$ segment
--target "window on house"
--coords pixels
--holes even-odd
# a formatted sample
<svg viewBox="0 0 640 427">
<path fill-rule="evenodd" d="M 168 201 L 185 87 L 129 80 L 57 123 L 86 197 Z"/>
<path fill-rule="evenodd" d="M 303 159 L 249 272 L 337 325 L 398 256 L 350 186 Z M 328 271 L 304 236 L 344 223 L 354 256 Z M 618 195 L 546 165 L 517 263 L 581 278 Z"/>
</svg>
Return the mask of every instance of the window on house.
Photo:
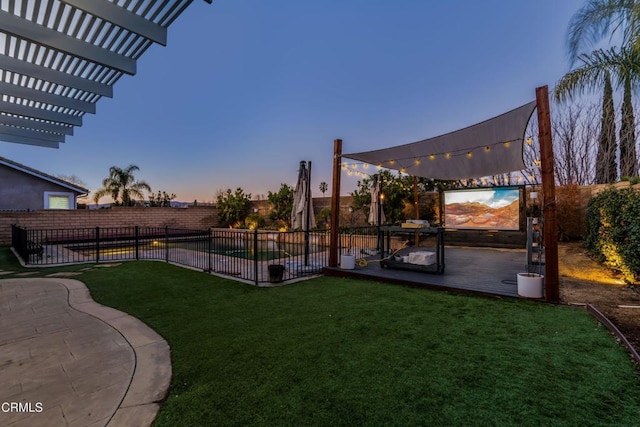
<svg viewBox="0 0 640 427">
<path fill-rule="evenodd" d="M 45 192 L 45 201 L 44 205 L 45 209 L 74 209 L 74 197 L 72 193 L 61 193 Z"/>
</svg>

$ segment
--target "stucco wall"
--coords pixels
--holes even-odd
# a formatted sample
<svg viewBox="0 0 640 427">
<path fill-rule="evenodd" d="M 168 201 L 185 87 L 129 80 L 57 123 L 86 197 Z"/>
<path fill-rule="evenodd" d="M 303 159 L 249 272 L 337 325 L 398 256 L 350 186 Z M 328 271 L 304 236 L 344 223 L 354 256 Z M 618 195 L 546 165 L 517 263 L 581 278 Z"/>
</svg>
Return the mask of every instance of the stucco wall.
<svg viewBox="0 0 640 427">
<path fill-rule="evenodd" d="M 10 168 L 0 165 L 0 210 L 31 210 L 44 209 L 44 191 L 72 193 L 69 189 Z"/>
</svg>

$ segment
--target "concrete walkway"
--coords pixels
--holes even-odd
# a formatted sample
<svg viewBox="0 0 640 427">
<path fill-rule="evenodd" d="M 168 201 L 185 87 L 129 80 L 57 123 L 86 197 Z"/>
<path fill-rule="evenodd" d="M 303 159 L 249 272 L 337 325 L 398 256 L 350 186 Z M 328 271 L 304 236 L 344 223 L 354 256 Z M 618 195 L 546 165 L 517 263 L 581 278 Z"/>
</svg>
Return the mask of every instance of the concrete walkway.
<svg viewBox="0 0 640 427">
<path fill-rule="evenodd" d="M 150 426 L 159 408 L 159 402 L 166 396 L 171 378 L 170 350 L 166 341 L 142 322 L 127 314 L 95 303 L 84 284 L 76 280 L 66 279 L 31 278 L 0 280 L 0 426 Z"/>
</svg>

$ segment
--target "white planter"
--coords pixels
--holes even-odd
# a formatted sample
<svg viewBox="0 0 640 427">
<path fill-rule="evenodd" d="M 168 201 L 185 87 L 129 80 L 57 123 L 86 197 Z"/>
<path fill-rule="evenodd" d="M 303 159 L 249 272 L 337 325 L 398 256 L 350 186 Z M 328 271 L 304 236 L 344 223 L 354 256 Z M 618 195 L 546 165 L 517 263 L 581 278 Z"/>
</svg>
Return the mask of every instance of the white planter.
<svg viewBox="0 0 640 427">
<path fill-rule="evenodd" d="M 346 269 L 350 270 L 355 269 L 355 255 L 344 254 L 346 255 L 341 255 L 340 268 L 342 269 Z"/>
<path fill-rule="evenodd" d="M 517 287 L 518 295 L 523 297 L 532 298 L 542 298 L 544 293 L 544 276 L 536 273 L 518 273 L 517 278 Z"/>
</svg>

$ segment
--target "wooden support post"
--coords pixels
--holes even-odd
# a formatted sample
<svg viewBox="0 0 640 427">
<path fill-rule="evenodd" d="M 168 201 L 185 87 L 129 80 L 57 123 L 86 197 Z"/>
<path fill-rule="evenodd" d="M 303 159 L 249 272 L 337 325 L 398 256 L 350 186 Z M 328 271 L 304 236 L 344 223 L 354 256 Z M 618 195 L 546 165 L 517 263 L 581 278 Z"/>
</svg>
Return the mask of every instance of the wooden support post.
<svg viewBox="0 0 640 427">
<path fill-rule="evenodd" d="M 340 198 L 341 160 L 342 152 L 342 140 L 337 138 L 334 142 L 333 177 L 331 203 L 331 222 L 330 239 L 329 262 L 329 267 L 338 267 L 339 234 Z"/>
<path fill-rule="evenodd" d="M 547 302 L 559 303 L 558 241 L 557 212 L 555 192 L 554 159 L 552 140 L 549 101 L 548 86 L 536 87 L 536 98 L 538 119 L 542 184 L 543 200 L 544 239 L 545 269 L 545 295 Z"/>
<path fill-rule="evenodd" d="M 420 218 L 419 209 L 419 205 L 418 182 L 418 178 L 414 174 L 413 179 L 413 185 L 414 207 L 414 218 L 419 221 Z M 419 237 L 420 235 L 418 231 L 416 231 L 414 237 L 414 243 L 417 247 L 419 244 Z"/>
<path fill-rule="evenodd" d="M 413 176 L 413 184 L 414 206 L 414 216 L 416 220 L 420 220 L 419 207 L 419 199 L 418 184 L 418 180 L 417 176 Z"/>
</svg>

